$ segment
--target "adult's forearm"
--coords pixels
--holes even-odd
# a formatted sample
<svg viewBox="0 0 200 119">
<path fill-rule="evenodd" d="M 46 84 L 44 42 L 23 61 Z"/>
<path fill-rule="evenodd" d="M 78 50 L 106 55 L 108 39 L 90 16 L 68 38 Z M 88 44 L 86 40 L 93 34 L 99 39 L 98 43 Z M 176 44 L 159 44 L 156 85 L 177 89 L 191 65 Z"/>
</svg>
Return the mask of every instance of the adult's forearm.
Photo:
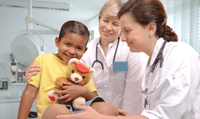
<svg viewBox="0 0 200 119">
<path fill-rule="evenodd" d="M 142 115 L 132 116 L 110 116 L 102 115 L 104 116 L 100 118 L 105 119 L 148 119 L 148 118 Z"/>
</svg>

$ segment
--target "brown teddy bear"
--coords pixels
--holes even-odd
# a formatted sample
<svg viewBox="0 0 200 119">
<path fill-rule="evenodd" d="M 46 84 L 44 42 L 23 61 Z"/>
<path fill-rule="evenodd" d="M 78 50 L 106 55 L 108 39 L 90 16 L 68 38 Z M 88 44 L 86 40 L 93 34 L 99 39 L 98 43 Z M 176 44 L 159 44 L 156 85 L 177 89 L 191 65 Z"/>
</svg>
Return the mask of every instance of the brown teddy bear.
<svg viewBox="0 0 200 119">
<path fill-rule="evenodd" d="M 68 69 L 67 67 L 66 77 L 61 77 L 57 78 L 55 83 L 56 89 L 54 90 L 49 91 L 48 94 L 49 99 L 53 102 L 57 102 L 56 98 L 60 96 L 58 94 L 54 94 L 54 91 L 57 90 L 61 90 L 62 85 L 63 87 L 63 82 L 72 82 L 80 85 L 83 86 L 88 83 L 94 74 L 95 71 L 94 68 L 90 67 L 87 67 L 85 64 L 81 63 L 78 59 L 74 58 L 72 58 L 68 63 Z M 84 105 L 86 101 L 86 99 L 85 98 L 80 96 L 73 100 L 72 104 L 75 105 Z"/>
</svg>

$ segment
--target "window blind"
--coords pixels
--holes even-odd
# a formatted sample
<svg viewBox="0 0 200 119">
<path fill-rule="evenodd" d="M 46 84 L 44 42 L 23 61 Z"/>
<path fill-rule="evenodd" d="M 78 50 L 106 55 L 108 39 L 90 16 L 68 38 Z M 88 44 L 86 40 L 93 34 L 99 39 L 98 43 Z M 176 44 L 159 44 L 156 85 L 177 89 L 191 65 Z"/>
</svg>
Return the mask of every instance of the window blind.
<svg viewBox="0 0 200 119">
<path fill-rule="evenodd" d="M 174 29 L 174 30 L 177 34 L 179 39 L 179 41 L 185 42 L 189 44 L 199 53 L 200 53 L 200 0 L 160 0 L 163 4 L 166 10 L 168 17 L 167 23 L 170 27 Z"/>
</svg>

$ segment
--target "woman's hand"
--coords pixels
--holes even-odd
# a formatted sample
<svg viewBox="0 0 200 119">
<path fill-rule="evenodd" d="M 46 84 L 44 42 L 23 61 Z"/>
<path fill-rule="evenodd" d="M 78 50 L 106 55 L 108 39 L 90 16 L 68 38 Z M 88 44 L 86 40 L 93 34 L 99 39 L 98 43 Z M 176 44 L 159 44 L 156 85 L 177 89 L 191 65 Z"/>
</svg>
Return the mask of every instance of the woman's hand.
<svg viewBox="0 0 200 119">
<path fill-rule="evenodd" d="M 87 88 L 86 88 L 83 86 L 77 85 L 79 84 L 74 84 L 70 82 L 64 82 L 64 86 L 62 86 L 62 90 L 55 91 L 55 94 L 62 95 L 62 96 L 57 98 L 57 100 L 65 103 L 70 101 L 80 96 L 83 96 L 84 98 L 84 94 Z"/>
<path fill-rule="evenodd" d="M 32 62 L 30 66 L 26 69 L 25 75 L 26 77 L 26 81 L 28 81 L 32 76 L 38 74 L 36 73 L 40 71 L 40 66 L 35 64 Z"/>
<path fill-rule="evenodd" d="M 63 115 L 59 115 L 58 114 L 57 119 L 102 119 L 103 117 L 104 116 L 100 114 L 95 110 L 91 107 L 90 106 L 86 106 L 76 105 L 75 107 L 80 110 L 84 110 L 84 112 L 82 113 L 77 114 Z"/>
<path fill-rule="evenodd" d="M 124 116 L 130 116 L 129 112 L 124 110 L 118 109 L 119 115 Z"/>
</svg>

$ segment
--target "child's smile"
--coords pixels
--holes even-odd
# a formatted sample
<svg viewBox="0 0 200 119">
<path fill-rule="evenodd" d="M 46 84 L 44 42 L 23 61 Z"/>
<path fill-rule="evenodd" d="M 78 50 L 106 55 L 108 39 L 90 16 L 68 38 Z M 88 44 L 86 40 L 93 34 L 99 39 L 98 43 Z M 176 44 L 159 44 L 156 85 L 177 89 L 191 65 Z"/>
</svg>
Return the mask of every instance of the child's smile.
<svg viewBox="0 0 200 119">
<path fill-rule="evenodd" d="M 64 36 L 64 38 L 63 36 L 59 42 L 59 40 L 57 37 L 56 41 L 56 45 L 58 48 L 58 54 L 59 58 L 67 62 L 72 58 L 74 58 L 81 59 L 81 58 L 83 54 L 86 50 L 86 46 L 85 46 L 87 42 L 87 40 L 83 39 L 85 38 L 77 34 L 73 33 L 67 31 Z"/>
</svg>

